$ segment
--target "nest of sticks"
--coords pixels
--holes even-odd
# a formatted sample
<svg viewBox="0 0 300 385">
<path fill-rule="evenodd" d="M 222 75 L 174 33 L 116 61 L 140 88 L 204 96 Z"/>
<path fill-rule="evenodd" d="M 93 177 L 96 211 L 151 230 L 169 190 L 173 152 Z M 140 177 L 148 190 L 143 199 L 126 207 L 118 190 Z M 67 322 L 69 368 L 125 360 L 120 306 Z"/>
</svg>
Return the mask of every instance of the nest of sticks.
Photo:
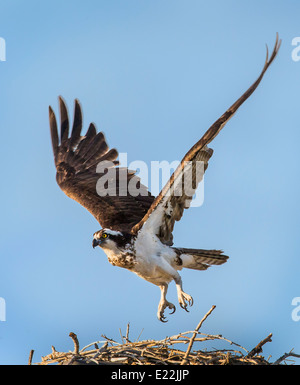
<svg viewBox="0 0 300 385">
<path fill-rule="evenodd" d="M 267 359 L 260 355 L 263 345 L 271 341 L 272 334 L 270 334 L 256 345 L 253 349 L 249 351 L 240 345 L 227 339 L 220 335 L 216 335 L 206 334 L 199 331 L 203 323 L 216 307 L 212 306 L 193 331 L 188 331 L 160 340 L 145 340 L 139 341 L 139 338 L 133 342 L 129 340 L 129 323 L 127 326 L 126 334 L 124 337 L 120 329 L 121 339 L 121 343 L 102 335 L 103 340 L 94 342 L 80 349 L 79 342 L 76 334 L 72 332 L 68 335 L 72 338 L 74 345 L 74 350 L 67 352 L 59 352 L 52 345 L 52 352 L 42 358 L 41 362 L 35 364 L 42 365 L 56 364 L 61 365 L 277 365 L 281 364 L 294 363 L 289 357 L 300 358 L 300 355 L 292 352 L 286 353 L 272 363 Z M 235 348 L 208 351 L 206 350 L 191 350 L 195 342 L 213 341 L 220 340 Z M 175 346 L 179 344 L 184 345 L 188 345 L 186 350 L 176 349 Z M 32 364 L 34 350 L 31 350 L 28 363 Z"/>
</svg>

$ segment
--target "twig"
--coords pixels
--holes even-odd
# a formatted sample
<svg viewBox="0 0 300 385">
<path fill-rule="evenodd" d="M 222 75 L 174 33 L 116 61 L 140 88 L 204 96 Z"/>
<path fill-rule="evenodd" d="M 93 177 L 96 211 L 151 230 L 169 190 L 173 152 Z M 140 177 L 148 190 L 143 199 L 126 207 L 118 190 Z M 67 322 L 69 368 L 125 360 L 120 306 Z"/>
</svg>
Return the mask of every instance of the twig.
<svg viewBox="0 0 300 385">
<path fill-rule="evenodd" d="M 117 342 L 112 339 L 109 338 L 104 335 L 102 335 L 100 336 L 106 339 L 106 340 L 112 343 L 114 343 L 120 345 L 121 345 L 121 344 Z"/>
<path fill-rule="evenodd" d="M 202 336 L 206 336 L 208 338 L 204 339 L 199 339 L 200 340 L 210 340 L 217 339 L 225 341 L 242 349 L 247 353 L 248 353 L 248 350 L 239 344 L 238 344 L 235 342 L 231 341 L 226 338 L 225 338 L 221 335 L 212 335 L 199 332 L 198 334 Z M 198 339 L 195 339 L 196 342 Z"/>
<path fill-rule="evenodd" d="M 184 358 L 181 363 L 181 365 L 183 365 L 187 362 L 187 358 L 191 350 L 192 346 L 197 334 L 203 323 L 216 307 L 214 304 L 211 308 L 201 320 L 197 326 L 194 332 L 192 337 L 191 337 L 189 345 L 185 354 Z"/>
<path fill-rule="evenodd" d="M 249 358 L 250 358 L 257 354 L 262 352 L 262 347 L 265 343 L 270 342 L 271 342 L 272 333 L 270 333 L 267 337 L 260 342 L 259 343 L 256 347 L 251 350 L 246 357 Z"/>
<path fill-rule="evenodd" d="M 34 352 L 34 350 L 31 350 L 29 355 L 28 364 L 29 365 L 33 364 L 32 363 L 33 356 Z"/>
<path fill-rule="evenodd" d="M 119 330 L 121 338 L 123 345 L 125 342 L 125 341 L 122 334 L 121 328 L 119 328 Z"/>
<path fill-rule="evenodd" d="M 140 340 L 139 339 L 144 330 L 144 328 L 143 328 L 140 333 L 137 339 L 136 338 L 136 342 Z"/>
<path fill-rule="evenodd" d="M 87 345 L 80 350 L 80 354 L 81 353 L 91 346 L 95 345 L 96 344 L 102 343 L 103 344 L 107 344 L 107 341 L 96 341 L 94 342 L 93 342 Z M 96 349 L 100 349 L 98 348 L 100 347 L 96 348 Z"/>
<path fill-rule="evenodd" d="M 127 343 L 130 342 L 129 339 L 129 330 L 130 324 L 128 321 L 126 333 L 126 338 L 125 336 L 126 340 Z"/>
<path fill-rule="evenodd" d="M 72 332 L 70 332 L 69 335 L 69 337 L 71 337 L 74 343 L 74 354 L 77 355 L 79 354 L 79 344 L 78 339 L 76 334 Z"/>
<path fill-rule="evenodd" d="M 283 355 L 272 364 L 273 365 L 277 365 L 279 364 L 287 358 L 290 357 L 300 358 L 300 355 L 292 352 L 291 350 L 289 353 L 286 353 Z"/>
</svg>

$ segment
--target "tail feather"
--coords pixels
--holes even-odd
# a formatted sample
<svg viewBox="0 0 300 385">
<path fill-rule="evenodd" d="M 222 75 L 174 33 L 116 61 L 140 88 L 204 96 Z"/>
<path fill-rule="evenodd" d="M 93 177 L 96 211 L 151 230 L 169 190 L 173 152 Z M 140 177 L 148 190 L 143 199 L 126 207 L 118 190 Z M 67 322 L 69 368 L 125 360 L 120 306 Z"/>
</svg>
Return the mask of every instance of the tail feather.
<svg viewBox="0 0 300 385">
<path fill-rule="evenodd" d="M 223 254 L 223 250 L 209 250 L 197 249 L 177 248 L 173 248 L 177 255 L 180 259 L 182 263 L 182 267 L 198 270 L 206 270 L 209 266 L 214 265 L 220 265 L 226 262 L 229 257 Z"/>
</svg>

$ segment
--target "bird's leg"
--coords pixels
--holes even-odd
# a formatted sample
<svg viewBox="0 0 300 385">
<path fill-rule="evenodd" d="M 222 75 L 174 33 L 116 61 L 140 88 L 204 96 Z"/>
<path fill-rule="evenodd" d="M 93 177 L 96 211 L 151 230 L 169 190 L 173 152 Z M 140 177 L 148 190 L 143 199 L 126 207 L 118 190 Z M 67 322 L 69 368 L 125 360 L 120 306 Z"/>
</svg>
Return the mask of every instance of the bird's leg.
<svg viewBox="0 0 300 385">
<path fill-rule="evenodd" d="M 173 314 L 176 310 L 176 309 L 175 305 L 167 301 L 166 296 L 168 285 L 166 284 L 164 284 L 159 286 L 161 290 L 161 298 L 159 303 L 158 308 L 157 316 L 159 320 L 163 322 L 167 322 L 166 318 L 164 315 L 164 311 L 167 307 L 172 310 L 174 310 L 169 314 Z"/>
<path fill-rule="evenodd" d="M 185 302 L 186 300 L 191 307 L 193 304 L 193 298 L 189 295 L 183 291 L 182 284 L 182 280 L 179 274 L 177 274 L 174 278 L 176 285 L 178 297 L 178 301 L 181 307 L 188 312 L 187 307 L 187 303 Z"/>
<path fill-rule="evenodd" d="M 188 311 L 187 309 L 187 305 L 186 300 L 191 307 L 193 304 L 193 298 L 189 295 L 183 291 L 182 284 L 182 280 L 178 272 L 171 266 L 167 263 L 166 263 L 164 259 L 160 259 L 161 264 L 160 264 L 159 268 L 164 274 L 168 274 L 175 281 L 177 290 L 178 297 L 178 301 L 180 305 L 184 310 Z M 165 295 L 166 297 L 167 284 L 165 284 L 164 292 L 161 286 L 162 294 L 161 300 L 159 306 L 159 308 L 162 303 L 162 307 L 165 302 L 168 303 L 166 300 Z M 158 318 L 160 319 L 159 315 Z"/>
</svg>

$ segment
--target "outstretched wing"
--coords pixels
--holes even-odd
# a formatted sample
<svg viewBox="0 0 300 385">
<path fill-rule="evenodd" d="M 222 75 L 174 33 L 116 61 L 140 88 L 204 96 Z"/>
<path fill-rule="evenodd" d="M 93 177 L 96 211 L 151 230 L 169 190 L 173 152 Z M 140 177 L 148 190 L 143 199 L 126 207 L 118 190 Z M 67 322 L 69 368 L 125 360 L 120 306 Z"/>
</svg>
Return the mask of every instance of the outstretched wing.
<svg viewBox="0 0 300 385">
<path fill-rule="evenodd" d="M 202 179 L 210 158 L 214 151 L 207 146 L 217 135 L 241 105 L 245 102 L 258 86 L 268 68 L 276 56 L 281 44 L 281 40 L 279 41 L 277 33 L 276 42 L 271 57 L 269 58 L 268 51 L 268 47 L 264 66 L 261 73 L 258 78 L 242 96 L 212 125 L 203 136 L 186 154 L 166 185 L 154 201 L 147 213 L 139 223 L 134 226 L 131 232 L 136 233 L 143 228 L 156 234 L 166 244 L 172 244 L 172 233 L 175 221 L 179 221 L 183 214 L 185 208 L 188 208 L 199 183 Z"/>
<path fill-rule="evenodd" d="M 151 206 L 154 198 L 140 182 L 134 171 L 130 171 L 126 168 L 116 167 L 119 163 L 117 159 L 118 153 L 116 149 L 109 149 L 102 131 L 97 134 L 95 126 L 92 122 L 85 135 L 81 137 L 82 123 L 82 114 L 79 102 L 75 100 L 74 120 L 72 130 L 69 137 L 69 118 L 65 103 L 61 97 L 59 99 L 61 124 L 59 137 L 58 132 L 55 114 L 50 106 L 49 113 L 50 127 L 55 164 L 57 172 L 56 177 L 57 183 L 66 195 L 78 202 L 83 206 L 95 217 L 102 227 L 117 230 L 127 230 L 140 221 Z M 139 193 L 134 196 L 128 192 L 128 183 L 136 185 Z M 105 178 L 106 183 L 99 183 L 102 177 Z"/>
</svg>

